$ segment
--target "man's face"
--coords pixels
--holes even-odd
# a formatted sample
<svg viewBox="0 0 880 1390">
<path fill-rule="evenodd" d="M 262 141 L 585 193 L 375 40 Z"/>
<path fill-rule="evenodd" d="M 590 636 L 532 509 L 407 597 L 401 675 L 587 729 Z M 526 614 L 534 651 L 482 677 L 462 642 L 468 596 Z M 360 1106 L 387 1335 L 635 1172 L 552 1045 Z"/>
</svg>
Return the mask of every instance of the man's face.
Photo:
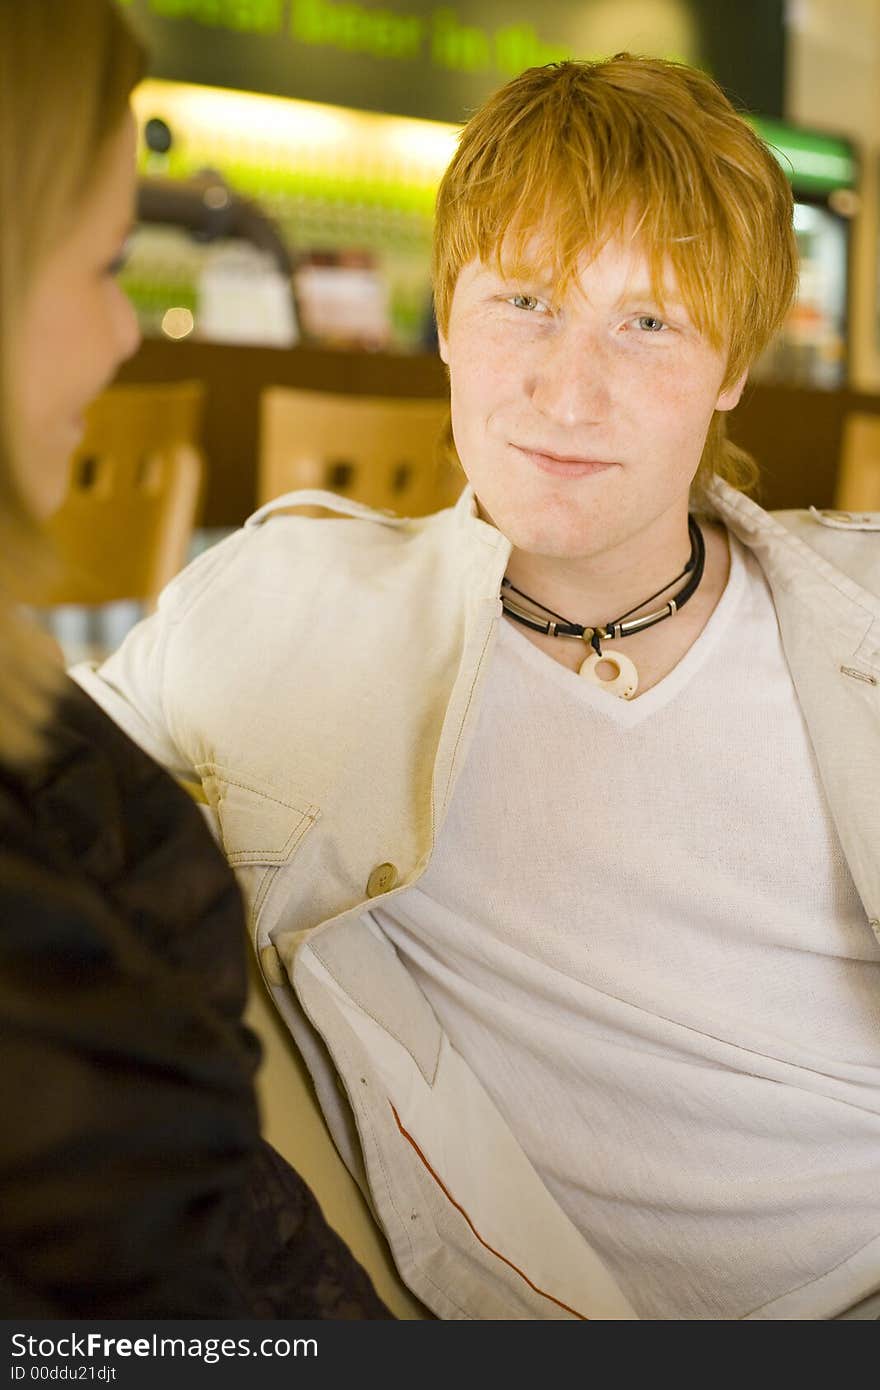
<svg viewBox="0 0 880 1390">
<path fill-rule="evenodd" d="M 440 353 L 450 370 L 453 432 L 459 456 L 483 512 L 522 552 L 565 560 L 588 558 L 644 532 L 674 507 L 686 513 L 688 494 L 714 410 L 730 410 L 738 401 L 745 379 L 722 391 L 727 360 L 697 330 L 680 301 L 673 275 L 667 274 L 665 314 L 654 301 L 646 256 L 631 241 L 611 240 L 591 263 L 585 256 L 577 281 L 561 304 L 554 303 L 552 287 L 539 275 L 513 280 L 476 260 L 463 267 L 455 288 L 447 333 L 440 338 Z"/>
</svg>

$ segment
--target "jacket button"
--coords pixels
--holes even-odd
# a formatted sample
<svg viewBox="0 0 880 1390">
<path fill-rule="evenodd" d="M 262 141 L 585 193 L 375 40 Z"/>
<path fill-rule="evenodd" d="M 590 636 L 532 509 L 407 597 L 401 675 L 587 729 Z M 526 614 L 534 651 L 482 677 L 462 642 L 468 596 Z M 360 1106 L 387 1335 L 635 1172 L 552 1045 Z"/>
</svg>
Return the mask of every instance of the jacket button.
<svg viewBox="0 0 880 1390">
<path fill-rule="evenodd" d="M 870 919 L 869 924 L 876 938 L 880 943 L 880 919 Z"/>
<path fill-rule="evenodd" d="M 274 945 L 270 944 L 260 950 L 260 961 L 264 975 L 268 982 L 275 985 L 280 985 L 285 983 L 287 979 L 286 973 L 277 950 Z"/>
<path fill-rule="evenodd" d="M 367 883 L 367 895 L 372 898 L 391 891 L 397 884 L 399 876 L 396 866 L 391 863 L 383 863 L 378 865 L 372 870 Z"/>
</svg>

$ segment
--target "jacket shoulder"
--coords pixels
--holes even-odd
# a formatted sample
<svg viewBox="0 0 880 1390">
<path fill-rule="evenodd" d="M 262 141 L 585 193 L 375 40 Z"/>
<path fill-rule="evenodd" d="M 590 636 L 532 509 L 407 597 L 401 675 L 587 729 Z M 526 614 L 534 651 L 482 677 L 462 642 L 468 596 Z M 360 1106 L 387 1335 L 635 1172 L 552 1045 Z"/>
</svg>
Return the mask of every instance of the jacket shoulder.
<svg viewBox="0 0 880 1390">
<path fill-rule="evenodd" d="M 380 568 L 384 560 L 397 564 L 402 551 L 421 552 L 443 546 L 455 523 L 452 509 L 414 518 L 377 510 L 329 492 L 310 490 L 286 494 L 263 506 L 248 519 L 242 529 L 238 557 L 247 569 L 278 566 L 285 571 L 305 566 L 311 570 L 332 566 L 343 571 L 350 561 L 358 572 L 365 555 Z"/>
<path fill-rule="evenodd" d="M 331 493 L 313 489 L 281 495 L 253 513 L 242 526 L 203 552 L 170 581 L 159 598 L 158 609 L 172 626 L 203 609 L 203 599 L 209 604 L 241 586 L 265 586 L 266 594 L 299 582 L 302 575 L 318 576 L 325 571 L 359 573 L 365 560 L 380 568 L 405 549 L 420 552 L 441 549 L 452 525 L 453 509 L 411 519 L 379 511 Z"/>
<path fill-rule="evenodd" d="M 846 549 L 854 537 L 873 534 L 875 540 L 880 538 L 880 512 L 859 512 L 830 509 L 820 509 L 812 505 L 807 508 L 790 509 L 774 511 L 769 514 L 788 530 L 798 535 L 809 544 L 815 541 L 818 545 L 827 544 Z"/>
<path fill-rule="evenodd" d="M 850 512 L 812 507 L 807 508 L 775 511 L 770 516 L 825 561 L 872 594 L 880 595 L 880 512 Z"/>
<path fill-rule="evenodd" d="M 348 517 L 371 522 L 377 525 L 395 528 L 403 527 L 409 519 L 388 511 L 372 508 L 357 501 L 326 490 L 314 489 L 301 489 L 280 495 L 261 506 L 245 521 L 245 530 L 263 526 L 271 519 L 283 516 L 292 516 L 310 520 L 338 517 Z"/>
</svg>

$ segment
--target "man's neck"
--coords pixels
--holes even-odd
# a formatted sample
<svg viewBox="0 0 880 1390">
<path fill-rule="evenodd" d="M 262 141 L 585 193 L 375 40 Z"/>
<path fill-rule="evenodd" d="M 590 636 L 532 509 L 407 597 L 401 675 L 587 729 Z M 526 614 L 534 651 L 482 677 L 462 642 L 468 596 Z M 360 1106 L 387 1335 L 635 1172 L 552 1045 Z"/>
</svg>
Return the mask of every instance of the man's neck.
<svg viewBox="0 0 880 1390">
<path fill-rule="evenodd" d="M 680 613 L 607 646 L 615 647 L 635 661 L 639 675 L 638 694 L 643 694 L 670 673 L 695 642 L 711 616 L 727 583 L 730 559 L 726 529 L 718 523 L 701 523 L 706 549 L 704 574 L 696 591 Z M 663 572 L 650 586 L 654 575 L 640 571 L 641 586 L 616 584 L 610 571 L 605 585 L 583 585 L 579 575 L 559 573 L 517 565 L 507 575 L 523 591 L 571 621 L 586 625 L 610 622 L 647 597 L 683 568 L 689 554 L 689 540 L 678 571 Z M 558 663 L 576 672 L 588 652 L 582 641 L 549 636 L 516 624 L 517 630 Z M 661 594 L 644 612 L 661 607 L 686 581 Z"/>
<path fill-rule="evenodd" d="M 611 621 L 633 609 L 641 610 L 660 590 L 657 604 L 668 601 L 688 581 L 683 572 L 692 552 L 686 517 L 681 522 L 673 520 L 650 537 L 631 537 L 621 544 L 587 557 L 563 558 L 532 554 L 513 548 L 505 575 L 510 582 L 538 603 L 572 622 L 593 626 Z"/>
</svg>

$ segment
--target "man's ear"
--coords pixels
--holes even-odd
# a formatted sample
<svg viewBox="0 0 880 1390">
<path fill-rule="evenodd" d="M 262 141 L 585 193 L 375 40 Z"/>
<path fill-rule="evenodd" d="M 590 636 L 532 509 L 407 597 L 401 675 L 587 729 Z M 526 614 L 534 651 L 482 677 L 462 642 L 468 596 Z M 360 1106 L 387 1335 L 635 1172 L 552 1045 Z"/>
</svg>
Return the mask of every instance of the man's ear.
<svg viewBox="0 0 880 1390">
<path fill-rule="evenodd" d="M 739 402 L 748 378 L 748 371 L 745 371 L 731 386 L 722 391 L 718 398 L 715 409 L 719 411 L 729 411 L 735 408 Z"/>
</svg>

